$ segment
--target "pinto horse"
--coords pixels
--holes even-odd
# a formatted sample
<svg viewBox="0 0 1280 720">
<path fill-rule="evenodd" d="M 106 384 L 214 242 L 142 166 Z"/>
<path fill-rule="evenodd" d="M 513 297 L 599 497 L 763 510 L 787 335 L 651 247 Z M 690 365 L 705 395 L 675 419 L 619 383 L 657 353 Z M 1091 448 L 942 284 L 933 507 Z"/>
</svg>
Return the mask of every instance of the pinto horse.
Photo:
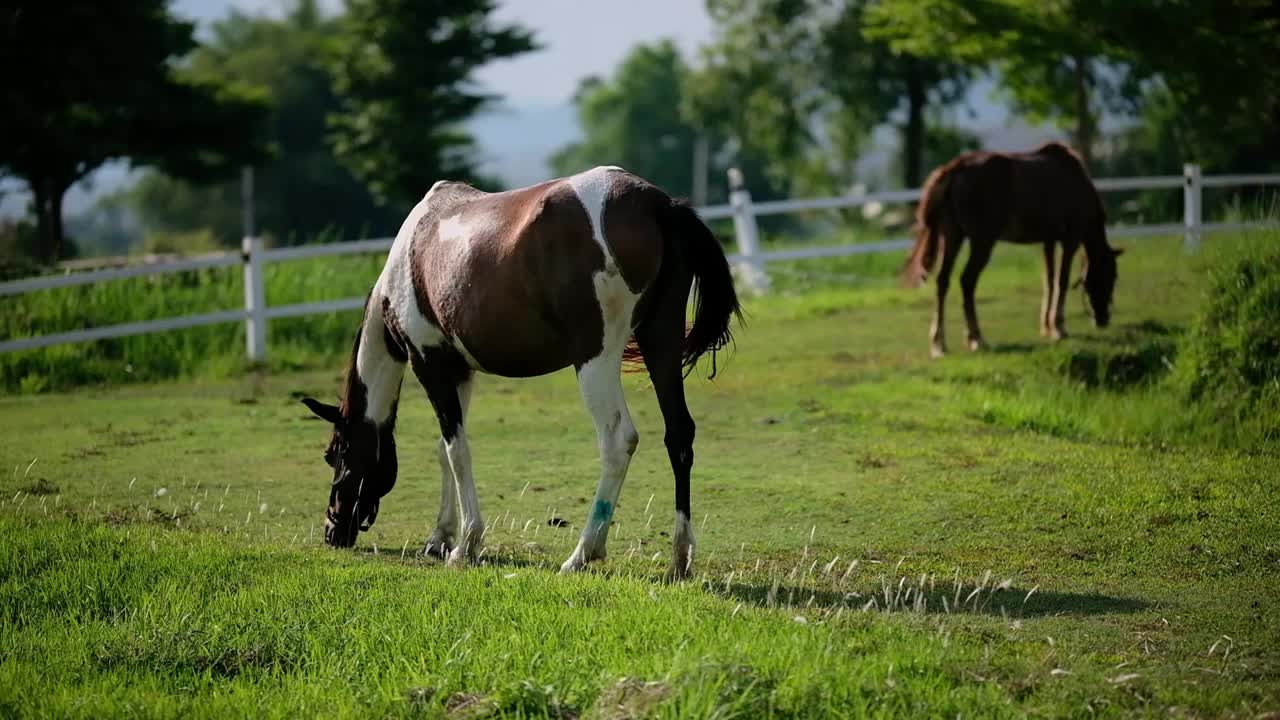
<svg viewBox="0 0 1280 720">
<path fill-rule="evenodd" d="M 1051 141 L 1027 153 L 965 152 L 932 172 L 926 181 L 916 213 L 916 241 L 903 271 L 904 282 L 918 287 L 932 271 L 941 248 L 942 259 L 936 280 L 936 303 L 930 334 L 932 357 L 945 355 L 944 307 L 952 270 L 963 241 L 969 239 L 970 251 L 961 279 L 969 348 L 976 351 L 985 345 L 977 320 L 974 294 L 979 276 L 987 264 L 997 239 L 1018 244 L 1041 244 L 1044 262 L 1040 333 L 1055 340 L 1066 337 L 1065 304 L 1073 255 L 1082 245 L 1086 255 L 1080 278 L 1096 328 L 1105 328 L 1109 323 L 1111 302 L 1117 275 L 1117 258 L 1123 251 L 1107 245 L 1105 209 L 1080 157 L 1066 145 Z"/>
<path fill-rule="evenodd" d="M 442 473 L 441 507 L 423 551 L 456 564 L 477 560 L 485 530 L 473 477 L 465 420 L 474 378 L 479 372 L 506 377 L 537 377 L 573 366 L 584 403 L 595 423 L 602 474 L 577 547 L 560 569 L 574 572 L 605 556 L 610 524 L 638 437 L 623 394 L 621 375 L 624 356 L 645 364 L 665 423 L 665 442 L 675 480 L 674 576 L 688 576 L 691 566 L 690 482 L 695 424 L 686 405 L 683 380 L 704 353 L 714 353 L 732 340 L 730 322 L 742 315 L 727 260 L 719 243 L 691 206 L 619 167 L 599 167 L 582 173 L 507 192 L 487 193 L 460 182 L 438 181 L 404 220 L 382 271 L 367 298 L 361 327 L 355 338 L 340 406 L 302 399 L 313 412 L 335 426 L 324 458 L 334 471 L 326 515 L 326 543 L 347 548 L 374 523 L 380 502 L 396 481 L 395 419 L 405 365 L 409 365 L 425 390 L 439 422 L 438 458 Z M 693 322 L 686 324 L 686 306 L 696 279 Z"/>
</svg>

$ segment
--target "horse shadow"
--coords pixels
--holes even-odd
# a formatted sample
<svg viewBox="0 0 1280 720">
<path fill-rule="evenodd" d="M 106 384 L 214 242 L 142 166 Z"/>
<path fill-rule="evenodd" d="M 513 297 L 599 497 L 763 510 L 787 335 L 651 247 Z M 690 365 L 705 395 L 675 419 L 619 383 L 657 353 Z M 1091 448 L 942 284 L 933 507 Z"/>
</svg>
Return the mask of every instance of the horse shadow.
<svg viewBox="0 0 1280 720">
<path fill-rule="evenodd" d="M 1044 345 L 1024 342 L 1012 342 L 1010 343 L 992 343 L 987 346 L 986 351 L 995 355 L 1024 355 L 1031 354 L 1044 349 Z"/>
</svg>

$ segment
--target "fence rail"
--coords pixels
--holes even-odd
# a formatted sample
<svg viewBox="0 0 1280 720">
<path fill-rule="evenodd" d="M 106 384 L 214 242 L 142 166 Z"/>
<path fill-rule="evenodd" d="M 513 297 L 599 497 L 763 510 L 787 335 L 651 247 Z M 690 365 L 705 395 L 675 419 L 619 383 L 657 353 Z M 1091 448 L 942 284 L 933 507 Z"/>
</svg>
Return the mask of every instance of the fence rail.
<svg viewBox="0 0 1280 720">
<path fill-rule="evenodd" d="M 139 265 L 34 277 L 0 283 L 0 297 L 144 276 L 243 265 L 245 300 L 244 308 L 114 325 L 0 341 L 0 353 L 241 321 L 246 322 L 246 354 L 251 361 L 266 360 L 266 328 L 269 320 L 360 309 L 365 298 L 349 298 L 271 307 L 266 303 L 264 273 L 265 264 L 317 257 L 388 252 L 393 238 L 270 249 L 266 249 L 261 237 L 245 237 L 241 252 L 228 252 Z M 757 216 L 854 208 L 872 203 L 897 204 L 917 201 L 920 189 L 844 195 L 840 197 L 753 202 L 747 189 L 738 186 L 730 192 L 730 203 L 698 208 L 703 219 L 733 219 L 737 251 L 728 256 L 750 291 L 767 292 L 769 284 L 766 263 L 905 250 L 911 243 L 906 238 L 839 246 L 816 246 L 766 251 L 760 250 Z M 1094 184 L 1102 192 L 1183 188 L 1184 216 L 1183 223 L 1109 227 L 1111 237 L 1139 237 L 1183 234 L 1186 248 L 1194 252 L 1204 234 L 1271 226 L 1267 223 L 1204 223 L 1202 216 L 1203 188 L 1280 185 L 1280 174 L 1246 174 L 1203 176 L 1198 165 L 1187 164 L 1182 175 L 1095 179 Z"/>
</svg>

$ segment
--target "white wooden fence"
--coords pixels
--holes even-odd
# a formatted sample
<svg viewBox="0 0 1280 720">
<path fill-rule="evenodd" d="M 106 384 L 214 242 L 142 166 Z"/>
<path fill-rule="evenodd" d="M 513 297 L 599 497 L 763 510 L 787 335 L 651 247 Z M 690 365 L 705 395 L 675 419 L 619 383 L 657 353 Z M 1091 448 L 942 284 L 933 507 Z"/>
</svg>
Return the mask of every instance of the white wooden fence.
<svg viewBox="0 0 1280 720">
<path fill-rule="evenodd" d="M 273 319 L 358 309 L 365 303 L 362 297 L 270 307 L 265 296 L 264 267 L 269 263 L 322 256 L 388 252 L 394 239 L 387 238 L 273 249 L 266 249 L 261 237 L 245 237 L 240 253 L 228 252 L 157 263 L 57 275 L 40 276 L 0 283 L 0 297 L 135 277 L 239 265 L 243 265 L 244 308 L 114 325 L 0 341 L 0 353 L 27 350 L 49 346 L 153 333 L 223 323 L 245 321 L 247 354 L 250 361 L 261 362 L 267 358 L 267 323 Z M 914 202 L 919 196 L 919 189 L 812 199 L 753 202 L 747 189 L 738 187 L 731 192 L 729 204 L 699 208 L 704 220 L 732 218 L 737 249 L 729 258 L 750 292 L 767 292 L 770 283 L 765 265 L 770 262 L 906 250 L 911 242 L 906 239 L 838 246 L 811 246 L 772 251 L 761 251 L 756 218 L 763 215 L 859 207 L 874 202 L 885 204 Z M 1188 251 L 1198 249 L 1203 234 L 1267 226 L 1263 223 L 1202 223 L 1202 192 L 1205 187 L 1235 187 L 1259 185 L 1280 185 L 1280 174 L 1203 176 L 1198 165 L 1187 164 L 1182 176 L 1096 179 L 1095 184 L 1100 191 L 1111 191 L 1184 188 L 1184 223 L 1108 228 L 1111 238 L 1182 234 Z"/>
</svg>

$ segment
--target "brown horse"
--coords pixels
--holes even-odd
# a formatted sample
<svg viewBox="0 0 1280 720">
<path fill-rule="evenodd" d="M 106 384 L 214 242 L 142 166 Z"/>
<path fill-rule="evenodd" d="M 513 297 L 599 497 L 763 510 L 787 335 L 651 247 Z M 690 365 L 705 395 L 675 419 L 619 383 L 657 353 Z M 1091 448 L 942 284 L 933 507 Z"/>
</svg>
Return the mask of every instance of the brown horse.
<svg viewBox="0 0 1280 720">
<path fill-rule="evenodd" d="M 394 426 L 405 364 L 411 366 L 435 410 L 440 428 L 441 508 L 424 551 L 455 564 L 477 560 L 484 532 L 464 425 L 473 379 L 478 372 L 507 377 L 537 377 L 571 366 L 596 427 L 602 474 L 577 547 L 561 568 L 568 573 L 604 557 L 607 534 L 638 436 L 624 399 L 620 374 L 624 357 L 644 359 L 665 423 L 665 441 L 675 479 L 674 575 L 690 573 L 692 542 L 689 490 L 695 425 L 685 402 L 683 379 L 702 354 L 718 350 L 731 340 L 730 321 L 741 312 L 728 265 L 720 244 L 690 206 L 620 168 L 602 167 L 509 192 L 487 193 L 458 182 L 437 182 L 403 222 L 382 272 L 367 299 L 362 324 L 355 340 L 339 407 L 306 398 L 304 404 L 335 427 L 325 457 L 334 472 L 326 515 L 326 542 L 347 548 L 374 523 L 381 499 L 393 488 L 397 471 Z M 686 334 L 686 305 L 696 279 L 694 319 Z"/>
<path fill-rule="evenodd" d="M 942 261 L 936 280 L 936 305 L 930 332 L 931 353 L 935 358 L 945 354 L 944 307 L 952 270 L 964 238 L 970 241 L 970 252 L 961 280 L 969 349 L 978 351 L 984 343 L 977 320 L 974 294 L 978 278 L 989 260 L 997 239 L 1019 244 L 1041 244 L 1044 262 L 1040 333 L 1055 340 L 1066 337 L 1065 308 L 1072 258 L 1082 245 L 1086 255 L 1081 278 L 1095 326 L 1107 327 L 1117 271 L 1116 258 L 1124 251 L 1108 246 L 1105 227 L 1107 213 L 1080 157 L 1070 148 L 1054 141 L 1025 153 L 967 152 L 934 170 L 926 181 L 915 217 L 917 238 L 903 272 L 905 282 L 913 287 L 921 284 L 933 269 L 941 246 Z"/>
</svg>

